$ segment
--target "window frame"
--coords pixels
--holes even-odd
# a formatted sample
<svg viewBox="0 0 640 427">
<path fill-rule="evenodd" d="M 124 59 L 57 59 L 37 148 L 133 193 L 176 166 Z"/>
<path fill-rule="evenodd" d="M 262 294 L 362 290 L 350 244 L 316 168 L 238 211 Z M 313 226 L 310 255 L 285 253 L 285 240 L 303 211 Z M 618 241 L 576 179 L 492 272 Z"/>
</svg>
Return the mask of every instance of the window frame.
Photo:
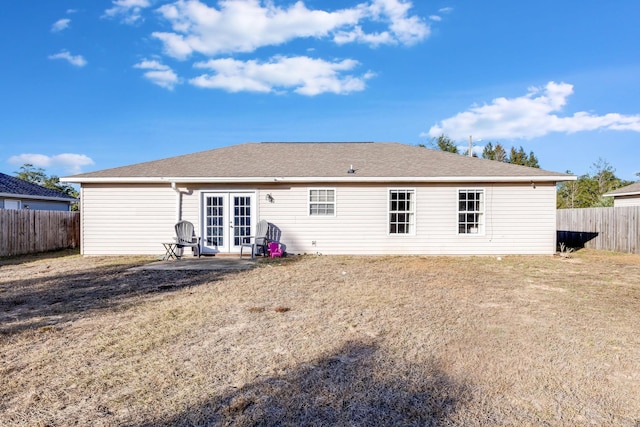
<svg viewBox="0 0 640 427">
<path fill-rule="evenodd" d="M 487 193 L 485 188 L 479 187 L 462 187 L 456 189 L 456 234 L 459 236 L 486 236 L 486 197 Z M 469 211 L 468 210 L 460 211 L 460 196 L 462 192 L 471 193 L 469 192 L 481 193 L 481 198 L 479 201 L 481 209 Z M 461 232 L 460 229 L 461 224 L 467 225 L 471 222 L 464 221 L 462 224 L 460 220 L 460 215 L 468 215 L 473 214 L 479 215 L 478 220 L 474 222 L 477 226 L 478 231 L 476 233 L 468 232 Z M 468 199 L 466 201 L 468 204 Z"/>
<path fill-rule="evenodd" d="M 388 236 L 403 237 L 416 235 L 417 223 L 416 219 L 417 217 L 417 192 L 415 188 L 404 188 L 395 187 L 387 189 L 387 219 L 386 224 Z M 392 192 L 403 192 L 412 194 L 411 204 L 410 205 L 411 209 L 408 211 L 392 211 L 391 207 L 392 197 Z M 394 212 L 397 213 L 404 213 L 409 215 L 409 221 L 404 223 L 409 228 L 408 232 L 402 233 L 392 232 L 391 228 L 392 224 L 391 217 Z M 400 224 L 397 221 L 396 224 Z"/>
<path fill-rule="evenodd" d="M 337 216 L 337 192 L 336 188 L 332 187 L 309 187 L 307 193 L 307 216 L 311 217 L 328 218 L 333 218 Z M 318 191 L 333 192 L 333 201 L 312 201 L 312 191 Z M 327 214 L 316 213 L 312 213 L 312 205 L 333 205 L 333 213 Z"/>
<path fill-rule="evenodd" d="M 23 209 L 23 205 L 22 200 L 18 199 L 15 199 L 8 198 L 4 199 L 3 204 L 4 209 L 9 210 L 19 210 Z M 8 208 L 7 205 L 8 201 L 9 202 L 15 203 L 17 207 L 13 208 L 15 207 Z"/>
</svg>

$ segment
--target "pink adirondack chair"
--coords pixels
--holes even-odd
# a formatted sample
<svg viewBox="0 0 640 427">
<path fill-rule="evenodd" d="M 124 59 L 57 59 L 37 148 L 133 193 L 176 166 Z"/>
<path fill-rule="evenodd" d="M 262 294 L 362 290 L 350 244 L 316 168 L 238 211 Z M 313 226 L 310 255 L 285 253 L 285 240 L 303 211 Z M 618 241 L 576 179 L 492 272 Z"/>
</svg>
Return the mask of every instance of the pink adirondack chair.
<svg viewBox="0 0 640 427">
<path fill-rule="evenodd" d="M 271 258 L 278 257 L 282 257 L 283 253 L 282 248 L 281 248 L 279 243 L 277 242 L 270 242 L 268 243 L 268 247 L 269 253 Z"/>
</svg>

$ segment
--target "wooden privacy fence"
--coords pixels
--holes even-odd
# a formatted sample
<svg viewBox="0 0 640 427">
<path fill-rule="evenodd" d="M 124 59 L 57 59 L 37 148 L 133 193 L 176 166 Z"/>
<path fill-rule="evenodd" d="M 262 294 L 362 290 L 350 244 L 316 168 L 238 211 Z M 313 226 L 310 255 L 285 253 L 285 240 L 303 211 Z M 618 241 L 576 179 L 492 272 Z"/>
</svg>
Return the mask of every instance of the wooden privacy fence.
<svg viewBox="0 0 640 427">
<path fill-rule="evenodd" d="M 43 211 L 39 210 L 10 210 L 0 209 L 0 256 L 10 256 L 42 252 L 54 250 L 78 247 L 80 239 L 80 212 Z"/>
<path fill-rule="evenodd" d="M 613 251 L 640 254 L 640 205 L 631 207 L 567 209 L 557 210 L 557 238 L 558 244 L 564 243 L 568 247 L 578 248 L 583 247 Z"/>
</svg>

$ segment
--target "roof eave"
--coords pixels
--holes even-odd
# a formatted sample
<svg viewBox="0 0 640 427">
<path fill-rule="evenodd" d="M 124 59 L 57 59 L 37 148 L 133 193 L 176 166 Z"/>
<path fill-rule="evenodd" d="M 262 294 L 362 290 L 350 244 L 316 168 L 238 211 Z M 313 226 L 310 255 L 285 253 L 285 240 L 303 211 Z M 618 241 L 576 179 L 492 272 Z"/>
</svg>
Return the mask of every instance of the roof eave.
<svg viewBox="0 0 640 427">
<path fill-rule="evenodd" d="M 603 197 L 621 197 L 632 196 L 636 196 L 640 195 L 640 191 L 633 191 L 635 192 L 616 193 L 609 193 L 603 194 Z"/>
<path fill-rule="evenodd" d="M 40 200 L 55 201 L 59 201 L 71 203 L 77 202 L 80 199 L 72 198 L 53 197 L 45 196 L 39 196 L 22 194 L 12 193 L 0 193 L 0 197 L 13 198 L 19 199 Z"/>
<path fill-rule="evenodd" d="M 84 184 L 99 183 L 147 184 L 168 183 L 218 183 L 222 184 L 237 183 L 293 183 L 316 182 L 374 183 L 387 182 L 422 182 L 426 183 L 465 182 L 549 182 L 574 181 L 578 178 L 572 175 L 550 176 L 455 176 L 433 177 L 363 177 L 353 176 L 345 177 L 341 176 L 333 177 L 62 177 L 60 181 Z"/>
</svg>

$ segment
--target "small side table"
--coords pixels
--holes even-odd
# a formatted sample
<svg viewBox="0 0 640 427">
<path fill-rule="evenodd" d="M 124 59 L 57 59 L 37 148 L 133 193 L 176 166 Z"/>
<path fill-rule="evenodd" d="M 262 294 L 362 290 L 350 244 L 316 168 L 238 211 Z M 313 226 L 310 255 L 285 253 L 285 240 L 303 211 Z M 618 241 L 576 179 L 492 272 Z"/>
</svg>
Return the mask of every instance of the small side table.
<svg viewBox="0 0 640 427">
<path fill-rule="evenodd" d="M 165 249 L 165 255 L 163 256 L 163 260 L 176 259 L 180 258 L 179 257 L 176 251 L 177 251 L 177 243 L 173 242 L 164 242 L 162 243 Z"/>
<path fill-rule="evenodd" d="M 245 247 L 249 248 L 251 256 L 252 261 L 253 260 L 255 256 L 255 244 L 253 243 L 244 243 L 240 245 L 240 258 L 242 258 L 243 250 Z"/>
</svg>

